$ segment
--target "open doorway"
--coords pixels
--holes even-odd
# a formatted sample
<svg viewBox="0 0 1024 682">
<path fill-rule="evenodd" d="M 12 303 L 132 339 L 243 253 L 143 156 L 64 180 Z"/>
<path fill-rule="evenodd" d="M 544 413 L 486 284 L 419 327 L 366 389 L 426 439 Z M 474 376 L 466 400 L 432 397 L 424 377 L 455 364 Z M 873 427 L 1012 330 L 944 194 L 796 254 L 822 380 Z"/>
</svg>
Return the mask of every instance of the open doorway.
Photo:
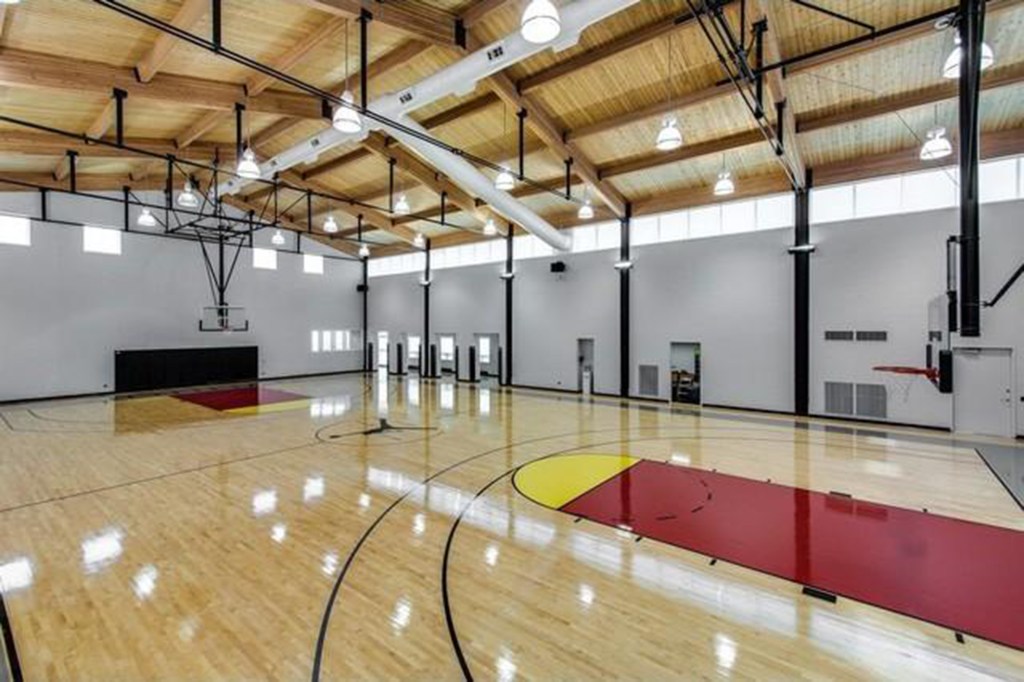
<svg viewBox="0 0 1024 682">
<path fill-rule="evenodd" d="M 697 405 L 701 404 L 701 347 L 700 343 L 684 342 L 670 342 L 670 381 L 671 393 L 670 398 L 672 402 Z"/>
<path fill-rule="evenodd" d="M 406 334 L 406 341 L 407 369 L 419 371 L 421 359 L 421 336 L 413 334 Z"/>
<path fill-rule="evenodd" d="M 593 393 L 594 355 L 594 340 L 591 338 L 581 338 L 577 340 L 578 350 L 577 354 L 578 360 L 578 390 L 583 394 L 588 395 Z"/>
<path fill-rule="evenodd" d="M 389 335 L 387 331 L 379 331 L 377 334 L 377 367 L 387 370 L 389 365 Z"/>
<path fill-rule="evenodd" d="M 499 374 L 498 354 L 499 340 L 499 334 L 493 334 L 481 333 L 476 335 L 476 348 L 478 377 L 470 377 L 474 378 L 495 377 Z"/>
<path fill-rule="evenodd" d="M 452 373 L 456 373 L 456 337 L 451 334 L 438 334 L 438 369 L 441 374 Z"/>
</svg>

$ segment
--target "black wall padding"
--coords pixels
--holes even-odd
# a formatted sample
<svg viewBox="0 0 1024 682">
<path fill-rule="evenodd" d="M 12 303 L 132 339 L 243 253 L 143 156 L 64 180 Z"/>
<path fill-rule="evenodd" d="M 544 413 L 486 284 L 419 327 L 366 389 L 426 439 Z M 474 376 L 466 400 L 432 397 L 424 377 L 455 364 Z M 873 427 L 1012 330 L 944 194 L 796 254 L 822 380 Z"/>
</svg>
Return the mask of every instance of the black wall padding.
<svg viewBox="0 0 1024 682">
<path fill-rule="evenodd" d="M 207 384 L 255 380 L 258 376 L 258 346 L 241 346 L 235 347 L 188 348 L 151 350 L 115 350 L 115 391 L 120 392 L 158 389 Z"/>
</svg>

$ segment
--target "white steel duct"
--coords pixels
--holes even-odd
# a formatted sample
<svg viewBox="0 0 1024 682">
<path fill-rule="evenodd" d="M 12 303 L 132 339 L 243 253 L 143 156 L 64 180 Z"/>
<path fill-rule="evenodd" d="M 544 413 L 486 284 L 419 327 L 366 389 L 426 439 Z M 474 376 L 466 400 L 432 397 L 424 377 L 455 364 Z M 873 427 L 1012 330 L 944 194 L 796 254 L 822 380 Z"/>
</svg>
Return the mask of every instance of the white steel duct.
<svg viewBox="0 0 1024 682">
<path fill-rule="evenodd" d="M 425 133 L 424 129 L 411 125 L 404 115 L 451 95 L 463 95 L 472 91 L 480 81 L 550 47 L 558 52 L 576 44 L 582 31 L 591 25 L 634 4 L 640 0 L 577 0 L 561 8 L 561 33 L 549 44 L 535 44 L 524 40 L 518 31 L 477 50 L 455 63 L 405 89 L 379 97 L 368 104 L 369 110 L 392 121 L 396 121 Z M 345 134 L 330 127 L 259 165 L 262 178 L 266 178 L 299 164 L 312 162 L 323 152 L 340 144 L 363 139 L 370 130 L 384 128 L 440 168 L 444 157 L 445 172 L 456 184 L 488 201 L 497 211 L 561 251 L 567 248 L 567 239 L 520 202 L 503 192 L 494 189 L 487 178 L 469 163 L 441 147 L 412 135 L 365 117 L 363 133 Z M 221 195 L 234 194 L 251 181 L 235 176 L 217 189 Z"/>
</svg>

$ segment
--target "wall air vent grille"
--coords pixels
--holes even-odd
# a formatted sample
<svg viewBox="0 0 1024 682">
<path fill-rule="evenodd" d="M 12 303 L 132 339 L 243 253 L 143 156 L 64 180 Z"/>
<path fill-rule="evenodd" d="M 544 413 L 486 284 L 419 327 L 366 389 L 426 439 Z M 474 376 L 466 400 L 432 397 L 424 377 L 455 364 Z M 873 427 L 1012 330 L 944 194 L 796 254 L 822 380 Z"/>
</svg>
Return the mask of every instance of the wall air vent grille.
<svg viewBox="0 0 1024 682">
<path fill-rule="evenodd" d="M 874 342 L 883 341 L 881 342 L 887 341 L 887 331 L 856 331 L 856 341 L 870 341 Z"/>
<path fill-rule="evenodd" d="M 827 330 L 825 333 L 825 341 L 854 341 L 854 332 L 849 330 Z"/>
<path fill-rule="evenodd" d="M 883 419 L 887 418 L 887 390 L 885 384 L 856 384 L 856 412 L 858 416 Z"/>
<path fill-rule="evenodd" d="M 828 413 L 850 415 L 854 415 L 854 384 L 850 383 L 832 382 L 825 382 L 825 411 Z"/>
<path fill-rule="evenodd" d="M 639 394 L 645 396 L 657 396 L 659 385 L 659 368 L 655 365 L 639 365 Z"/>
</svg>

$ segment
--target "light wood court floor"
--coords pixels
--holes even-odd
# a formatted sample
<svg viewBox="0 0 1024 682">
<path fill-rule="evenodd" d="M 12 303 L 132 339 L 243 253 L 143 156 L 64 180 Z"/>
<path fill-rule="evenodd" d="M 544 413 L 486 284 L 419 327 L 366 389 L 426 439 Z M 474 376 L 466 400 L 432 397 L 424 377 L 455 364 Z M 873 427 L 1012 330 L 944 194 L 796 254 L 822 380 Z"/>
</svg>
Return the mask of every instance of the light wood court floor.
<svg viewBox="0 0 1024 682">
<path fill-rule="evenodd" d="M 166 396 L 58 401 L 0 407 L 0 585 L 24 679 L 153 680 L 463 679 L 710 679 L 1023 679 L 1024 652 L 968 636 L 961 644 L 951 630 L 848 599 L 832 603 L 804 595 L 795 583 L 651 540 L 542 507 L 517 492 L 506 474 L 521 465 L 559 452 L 628 455 L 823 492 L 842 490 L 855 498 L 1024 531 L 1024 514 L 974 451 L 938 432 L 857 427 L 738 412 L 686 410 L 541 392 L 347 375 L 268 384 L 310 398 L 261 414 L 228 414 Z M 363 435 L 384 415 L 398 429 Z"/>
</svg>

